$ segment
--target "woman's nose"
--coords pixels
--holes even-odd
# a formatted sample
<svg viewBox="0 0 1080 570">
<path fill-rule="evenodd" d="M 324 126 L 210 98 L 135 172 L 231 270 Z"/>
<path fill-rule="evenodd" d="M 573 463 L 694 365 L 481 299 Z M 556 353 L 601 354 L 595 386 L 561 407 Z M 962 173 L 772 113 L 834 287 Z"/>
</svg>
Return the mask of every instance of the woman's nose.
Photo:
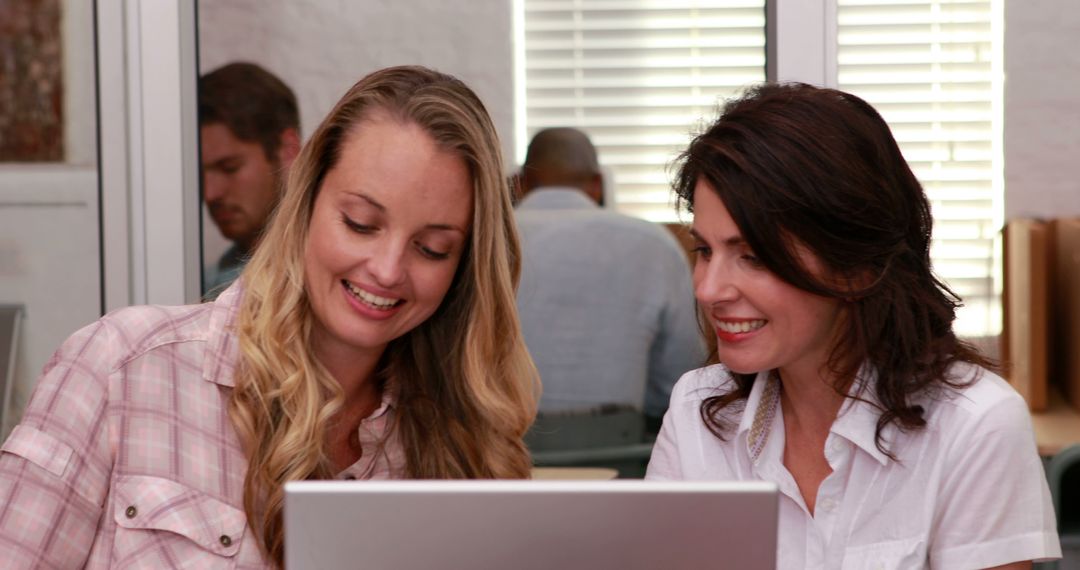
<svg viewBox="0 0 1080 570">
<path fill-rule="evenodd" d="M 406 274 L 404 257 L 405 253 L 405 245 L 400 243 L 396 240 L 387 239 L 378 245 L 369 262 L 369 271 L 379 287 L 391 288 L 401 284 L 404 280 Z"/>
<path fill-rule="evenodd" d="M 724 266 L 715 259 L 710 262 L 699 261 L 695 266 L 694 274 L 695 290 L 695 296 L 700 304 L 705 307 L 736 300 L 739 296 L 739 291 L 730 269 Z"/>
</svg>

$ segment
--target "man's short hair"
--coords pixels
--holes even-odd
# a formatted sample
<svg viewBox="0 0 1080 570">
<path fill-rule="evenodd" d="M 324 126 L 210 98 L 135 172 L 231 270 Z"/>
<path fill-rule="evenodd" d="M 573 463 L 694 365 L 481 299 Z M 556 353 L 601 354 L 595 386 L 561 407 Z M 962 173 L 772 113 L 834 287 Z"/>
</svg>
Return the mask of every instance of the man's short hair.
<svg viewBox="0 0 1080 570">
<path fill-rule="evenodd" d="M 269 160 L 274 161 L 281 144 L 281 133 L 290 127 L 299 133 L 299 112 L 295 94 L 280 78 L 254 63 L 239 62 L 226 65 L 204 75 L 198 80 L 199 126 L 222 123 L 240 140 L 259 143 L 263 148 Z"/>
<path fill-rule="evenodd" d="M 567 127 L 545 128 L 536 133 L 529 144 L 524 165 L 528 169 L 540 170 L 547 176 L 570 179 L 584 178 L 601 173 L 595 147 L 586 133 L 578 129 Z"/>
</svg>

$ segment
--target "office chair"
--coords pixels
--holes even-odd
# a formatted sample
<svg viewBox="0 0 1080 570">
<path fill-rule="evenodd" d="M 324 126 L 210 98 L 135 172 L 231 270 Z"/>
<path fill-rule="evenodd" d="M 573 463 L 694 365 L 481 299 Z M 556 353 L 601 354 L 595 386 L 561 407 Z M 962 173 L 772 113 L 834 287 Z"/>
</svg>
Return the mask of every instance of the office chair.
<svg viewBox="0 0 1080 570">
<path fill-rule="evenodd" d="M 10 404 L 12 390 L 20 327 L 20 322 L 24 309 L 22 304 L 0 304 L 0 432 L 6 427 L 5 423 L 7 408 Z"/>
<path fill-rule="evenodd" d="M 1057 518 L 1058 528 L 1063 557 L 1055 568 L 1062 569 L 1080 569 L 1080 443 L 1066 448 L 1052 457 L 1047 466 L 1047 477 Z"/>
<path fill-rule="evenodd" d="M 615 469 L 618 473 L 619 478 L 643 478 L 653 444 L 646 435 L 644 414 L 631 407 L 608 405 L 591 411 L 547 414 L 540 414 L 524 440 L 531 451 L 534 465 L 538 467 L 603 467 Z"/>
</svg>

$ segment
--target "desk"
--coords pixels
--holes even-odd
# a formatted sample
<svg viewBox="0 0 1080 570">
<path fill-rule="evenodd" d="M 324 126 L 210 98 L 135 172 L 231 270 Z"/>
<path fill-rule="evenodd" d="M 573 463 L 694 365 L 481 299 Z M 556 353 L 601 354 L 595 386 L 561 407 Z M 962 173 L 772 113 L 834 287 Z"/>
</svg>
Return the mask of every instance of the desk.
<svg viewBox="0 0 1080 570">
<path fill-rule="evenodd" d="M 575 467 L 533 467 L 531 478 L 535 480 L 608 480 L 615 479 L 618 474 L 618 470 L 607 468 Z"/>
<path fill-rule="evenodd" d="M 1053 456 L 1068 446 L 1080 443 L 1080 411 L 1066 402 L 1058 387 L 1051 387 L 1048 393 L 1048 406 L 1046 411 L 1031 414 L 1039 455 L 1046 457 Z"/>
</svg>

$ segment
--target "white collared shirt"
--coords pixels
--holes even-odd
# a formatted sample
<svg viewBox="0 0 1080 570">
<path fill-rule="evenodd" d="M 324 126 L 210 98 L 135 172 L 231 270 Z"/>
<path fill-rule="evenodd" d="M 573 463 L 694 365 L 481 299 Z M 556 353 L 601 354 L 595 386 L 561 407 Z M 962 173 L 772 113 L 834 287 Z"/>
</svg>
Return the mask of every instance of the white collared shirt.
<svg viewBox="0 0 1080 570">
<path fill-rule="evenodd" d="M 779 382 L 766 373 L 758 374 L 748 400 L 729 405 L 723 413 L 731 424 L 724 441 L 711 434 L 699 416 L 703 399 L 728 391 L 734 386 L 726 368 L 716 365 L 686 373 L 677 384 L 645 477 L 658 480 L 762 480 L 776 483 L 780 491 L 778 568 L 985 568 L 1017 561 L 1061 557 L 1055 519 L 1044 471 L 1037 450 L 1025 401 L 998 375 L 969 365 L 954 366 L 954 377 L 967 378 L 981 370 L 981 378 L 966 388 L 922 401 L 927 427 L 905 433 L 891 424 L 883 431 L 887 447 L 898 459 L 893 461 L 875 446 L 875 432 L 879 411 L 871 404 L 851 399 L 846 400 L 826 439 L 825 454 L 833 472 L 819 486 L 814 515 L 810 514 L 794 479 L 783 463 L 785 432 L 779 404 Z M 862 395 L 873 402 L 872 389 Z M 858 381 L 874 382 L 872 375 Z"/>
</svg>

